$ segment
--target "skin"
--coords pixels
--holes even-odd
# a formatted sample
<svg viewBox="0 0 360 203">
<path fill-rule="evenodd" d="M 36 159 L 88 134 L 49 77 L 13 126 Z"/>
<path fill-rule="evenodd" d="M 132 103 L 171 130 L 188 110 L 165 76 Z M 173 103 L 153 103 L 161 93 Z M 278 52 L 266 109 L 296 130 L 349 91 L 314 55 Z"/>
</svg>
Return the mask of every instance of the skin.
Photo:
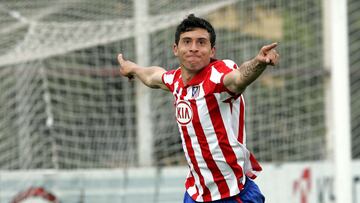
<svg viewBox="0 0 360 203">
<path fill-rule="evenodd" d="M 264 46 L 261 48 L 257 56 L 250 60 L 244 63 L 237 69 L 231 72 L 224 77 L 224 85 L 231 91 L 235 93 L 242 93 L 246 88 L 249 85 L 260 76 L 262 72 L 266 69 L 267 65 L 275 66 L 278 62 L 280 57 L 275 48 L 277 45 L 277 43 L 272 43 L 272 44 Z"/>
<path fill-rule="evenodd" d="M 215 47 L 211 47 L 210 39 L 210 35 L 207 31 L 203 29 L 198 28 L 191 31 L 180 34 L 180 38 L 179 43 L 173 45 L 173 51 L 174 55 L 178 57 L 180 65 L 182 72 L 182 78 L 185 85 L 200 71 L 210 63 L 210 59 L 215 56 Z"/>
<path fill-rule="evenodd" d="M 215 47 L 211 47 L 210 38 L 210 34 L 205 29 L 198 28 L 181 34 L 180 37 L 179 43 L 173 45 L 173 54 L 178 57 L 182 74 L 183 83 L 186 84 L 200 71 L 210 63 L 210 59 L 214 57 L 216 52 Z M 227 74 L 224 78 L 224 85 L 231 91 L 235 93 L 242 93 L 250 83 L 251 84 L 266 68 L 268 64 L 273 66 L 277 64 L 279 60 L 279 55 L 275 49 L 278 43 L 273 43 L 262 47 L 257 55 L 252 59 L 241 64 L 239 68 Z M 162 76 L 166 71 L 162 68 L 157 66 L 143 67 L 123 58 L 122 54 L 118 54 L 118 61 L 120 65 L 120 71 L 121 75 L 130 78 L 136 77 L 142 81 L 147 86 L 153 88 L 160 88 L 165 90 L 169 89 L 162 83 Z"/>
</svg>

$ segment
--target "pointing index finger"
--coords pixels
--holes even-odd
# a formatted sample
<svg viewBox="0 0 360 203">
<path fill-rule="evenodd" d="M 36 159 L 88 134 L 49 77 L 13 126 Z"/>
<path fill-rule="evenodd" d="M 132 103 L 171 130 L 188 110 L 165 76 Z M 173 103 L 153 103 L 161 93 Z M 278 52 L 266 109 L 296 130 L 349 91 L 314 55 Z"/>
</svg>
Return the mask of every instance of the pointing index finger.
<svg viewBox="0 0 360 203">
<path fill-rule="evenodd" d="M 119 56 L 117 58 L 119 63 L 123 62 L 123 58 L 121 53 L 117 55 Z"/>
<path fill-rule="evenodd" d="M 275 43 L 273 43 L 269 45 L 264 46 L 262 49 L 262 51 L 266 52 L 269 51 L 274 48 L 278 45 L 276 41 Z"/>
</svg>

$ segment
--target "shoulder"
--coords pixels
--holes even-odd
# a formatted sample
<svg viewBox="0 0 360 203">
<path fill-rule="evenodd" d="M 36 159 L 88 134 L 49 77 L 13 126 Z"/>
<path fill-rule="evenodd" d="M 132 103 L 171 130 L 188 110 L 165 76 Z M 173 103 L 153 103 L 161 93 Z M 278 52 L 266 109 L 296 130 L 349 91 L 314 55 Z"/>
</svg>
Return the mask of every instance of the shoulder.
<svg viewBox="0 0 360 203">
<path fill-rule="evenodd" d="M 238 66 L 233 60 L 229 59 L 223 59 L 221 60 L 216 60 L 213 64 L 213 65 L 217 70 L 222 72 L 224 71 L 226 72 L 231 71 L 238 68 Z"/>
<path fill-rule="evenodd" d="M 181 69 L 179 68 L 177 69 L 167 71 L 164 73 L 163 73 L 162 77 L 164 84 L 169 84 L 169 85 L 173 84 L 174 81 L 178 79 L 181 74 Z"/>
<path fill-rule="evenodd" d="M 237 68 L 237 64 L 233 61 L 229 59 L 224 59 L 222 60 L 216 60 L 212 61 L 211 66 L 209 77 L 210 81 L 211 81 L 216 84 L 220 84 L 222 83 L 222 79 L 224 76 L 232 71 Z"/>
</svg>

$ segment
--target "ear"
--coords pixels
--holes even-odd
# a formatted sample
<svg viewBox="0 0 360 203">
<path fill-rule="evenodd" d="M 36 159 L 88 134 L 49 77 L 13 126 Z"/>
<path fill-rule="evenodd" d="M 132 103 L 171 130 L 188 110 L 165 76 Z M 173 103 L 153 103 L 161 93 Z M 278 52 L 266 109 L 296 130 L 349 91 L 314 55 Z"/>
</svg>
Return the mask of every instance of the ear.
<svg viewBox="0 0 360 203">
<path fill-rule="evenodd" d="M 216 50 L 215 46 L 211 48 L 210 58 L 214 58 L 216 54 Z"/>
<path fill-rule="evenodd" d="M 178 48 L 176 43 L 174 43 L 173 46 L 173 52 L 175 56 L 178 56 Z"/>
</svg>

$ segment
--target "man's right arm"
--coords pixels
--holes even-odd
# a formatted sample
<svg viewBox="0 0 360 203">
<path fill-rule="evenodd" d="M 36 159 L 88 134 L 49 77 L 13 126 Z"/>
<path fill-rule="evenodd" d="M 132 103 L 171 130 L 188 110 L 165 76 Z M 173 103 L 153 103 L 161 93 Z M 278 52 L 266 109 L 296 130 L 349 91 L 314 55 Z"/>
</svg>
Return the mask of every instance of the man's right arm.
<svg viewBox="0 0 360 203">
<path fill-rule="evenodd" d="M 160 88 L 165 90 L 169 90 L 162 80 L 162 76 L 166 71 L 166 70 L 162 68 L 157 66 L 145 67 L 140 66 L 132 61 L 126 60 L 123 58 L 122 54 L 119 54 L 117 58 L 120 66 L 120 73 L 121 75 L 129 78 L 130 79 L 136 77 L 141 80 L 143 84 L 151 88 Z"/>
<path fill-rule="evenodd" d="M 242 64 L 239 68 L 232 71 L 224 77 L 224 84 L 228 89 L 234 93 L 239 94 L 243 92 L 246 88 L 249 85 L 260 76 L 260 75 L 265 69 L 267 65 L 273 65 L 273 66 L 277 64 L 279 59 L 279 55 L 275 49 L 278 43 L 273 43 L 262 47 L 260 51 L 256 57 Z"/>
</svg>

